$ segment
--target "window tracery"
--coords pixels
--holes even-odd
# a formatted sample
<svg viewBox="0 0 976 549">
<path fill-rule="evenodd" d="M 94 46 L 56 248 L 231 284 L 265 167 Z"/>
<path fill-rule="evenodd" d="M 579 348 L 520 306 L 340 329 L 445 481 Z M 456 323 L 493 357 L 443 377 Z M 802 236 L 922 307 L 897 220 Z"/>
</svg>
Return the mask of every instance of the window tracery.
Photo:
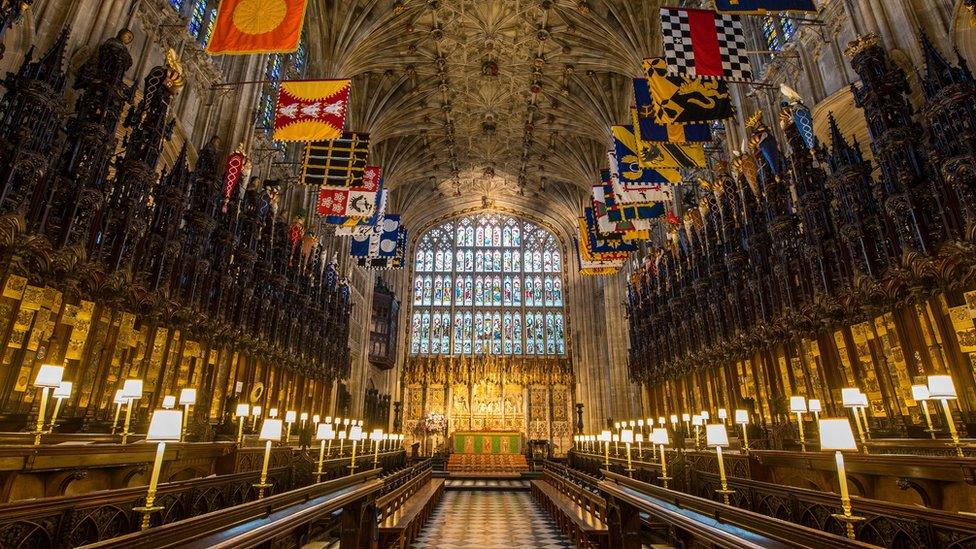
<svg viewBox="0 0 976 549">
<path fill-rule="evenodd" d="M 532 222 L 492 212 L 448 221 L 429 230 L 418 243 L 414 259 L 414 289 L 410 352 L 414 355 L 468 355 L 549 356 L 566 355 L 561 251 L 555 236 Z"/>
</svg>

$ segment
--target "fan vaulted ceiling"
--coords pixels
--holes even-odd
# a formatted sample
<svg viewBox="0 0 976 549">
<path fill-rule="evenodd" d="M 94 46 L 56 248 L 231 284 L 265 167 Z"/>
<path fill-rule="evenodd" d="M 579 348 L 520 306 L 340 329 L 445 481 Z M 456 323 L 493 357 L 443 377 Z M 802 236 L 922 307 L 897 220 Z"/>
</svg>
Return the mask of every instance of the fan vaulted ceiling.
<svg viewBox="0 0 976 549">
<path fill-rule="evenodd" d="M 354 78 L 354 92 L 348 119 L 351 130 L 371 132 L 374 162 L 383 167 L 393 206 L 418 224 L 429 218 L 489 200 L 550 215 L 559 225 L 571 224 L 605 160 L 610 125 L 626 120 L 632 92 L 630 78 L 640 73 L 640 59 L 657 51 L 657 0 L 324 0 L 310 3 L 308 38 L 314 56 L 313 77 Z"/>
</svg>

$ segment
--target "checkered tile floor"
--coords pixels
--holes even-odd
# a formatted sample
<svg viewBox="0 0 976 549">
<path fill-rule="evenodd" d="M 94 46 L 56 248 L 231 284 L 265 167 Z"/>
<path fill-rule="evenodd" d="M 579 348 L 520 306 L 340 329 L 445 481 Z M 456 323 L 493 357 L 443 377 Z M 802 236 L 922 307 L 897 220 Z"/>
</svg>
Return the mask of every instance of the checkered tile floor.
<svg viewBox="0 0 976 549">
<path fill-rule="evenodd" d="M 439 505 L 412 546 L 414 549 L 495 548 L 503 549 L 522 548 L 545 549 L 567 549 L 573 546 L 561 534 L 545 512 L 534 502 L 528 492 L 476 491 L 446 491 Z"/>
</svg>

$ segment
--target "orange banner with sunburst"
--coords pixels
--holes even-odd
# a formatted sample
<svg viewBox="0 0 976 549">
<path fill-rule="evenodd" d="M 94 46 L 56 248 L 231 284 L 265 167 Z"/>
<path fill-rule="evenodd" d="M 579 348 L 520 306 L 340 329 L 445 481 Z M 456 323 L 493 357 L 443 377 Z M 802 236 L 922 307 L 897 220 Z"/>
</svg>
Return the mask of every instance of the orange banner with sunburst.
<svg viewBox="0 0 976 549">
<path fill-rule="evenodd" d="M 291 53 L 298 49 L 308 0 L 222 0 L 219 6 L 214 29 L 206 50 L 211 55 L 226 54 Z"/>
</svg>

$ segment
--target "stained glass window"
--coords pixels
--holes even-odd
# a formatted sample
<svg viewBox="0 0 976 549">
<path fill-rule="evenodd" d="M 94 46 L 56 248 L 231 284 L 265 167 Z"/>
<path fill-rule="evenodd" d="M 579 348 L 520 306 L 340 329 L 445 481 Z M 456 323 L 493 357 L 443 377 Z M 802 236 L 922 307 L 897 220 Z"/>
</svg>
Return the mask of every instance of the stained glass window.
<svg viewBox="0 0 976 549">
<path fill-rule="evenodd" d="M 763 36 L 770 51 L 779 51 L 792 39 L 795 34 L 797 29 L 796 24 L 791 18 L 785 17 L 764 17 L 761 24 Z"/>
<path fill-rule="evenodd" d="M 422 236 L 415 255 L 414 293 L 410 353 L 417 355 L 476 355 L 487 354 L 553 356 L 566 354 L 562 270 L 563 260 L 556 236 L 536 224 L 514 217 L 492 213 L 460 218 L 435 227 Z"/>
<path fill-rule="evenodd" d="M 286 55 L 276 54 L 269 55 L 265 74 L 266 82 L 259 102 L 258 115 L 258 125 L 270 134 L 273 130 L 275 109 L 279 87 L 282 80 L 291 80 L 302 79 L 305 75 L 308 59 L 308 52 L 304 35 L 299 43 L 299 47 L 294 53 Z"/>
</svg>

